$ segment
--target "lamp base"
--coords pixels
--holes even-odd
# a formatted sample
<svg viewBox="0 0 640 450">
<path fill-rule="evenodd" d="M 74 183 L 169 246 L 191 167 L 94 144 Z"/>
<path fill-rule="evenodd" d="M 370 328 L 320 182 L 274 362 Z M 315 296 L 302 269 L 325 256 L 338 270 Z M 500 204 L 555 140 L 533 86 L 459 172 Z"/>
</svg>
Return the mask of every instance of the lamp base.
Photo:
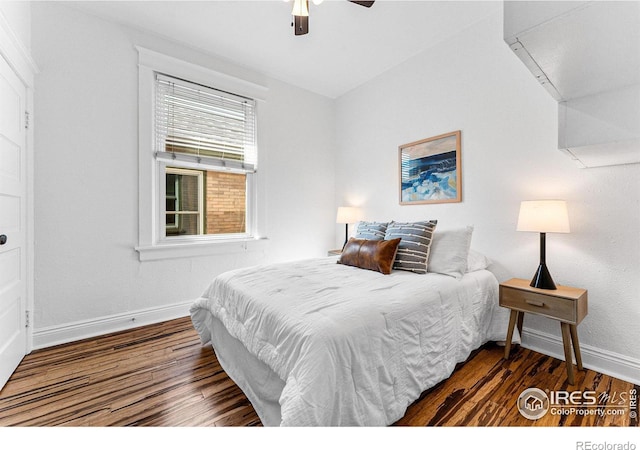
<svg viewBox="0 0 640 450">
<path fill-rule="evenodd" d="M 555 290 L 557 289 L 555 284 L 547 268 L 546 264 L 541 263 L 538 268 L 529 286 L 540 289 Z"/>
<path fill-rule="evenodd" d="M 343 250 L 345 248 L 348 241 L 348 224 L 349 223 L 345 224 L 345 240 L 343 246 Z"/>
</svg>

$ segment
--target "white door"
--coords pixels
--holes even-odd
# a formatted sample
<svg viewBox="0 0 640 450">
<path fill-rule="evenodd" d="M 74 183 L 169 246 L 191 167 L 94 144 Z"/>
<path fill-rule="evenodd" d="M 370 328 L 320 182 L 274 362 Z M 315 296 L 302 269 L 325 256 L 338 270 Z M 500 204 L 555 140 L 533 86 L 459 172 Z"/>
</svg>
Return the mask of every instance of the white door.
<svg viewBox="0 0 640 450">
<path fill-rule="evenodd" d="M 0 389 L 2 388 L 26 353 L 27 348 L 26 317 L 26 222 L 26 145 L 25 114 L 26 88 L 4 58 L 0 55 Z"/>
</svg>

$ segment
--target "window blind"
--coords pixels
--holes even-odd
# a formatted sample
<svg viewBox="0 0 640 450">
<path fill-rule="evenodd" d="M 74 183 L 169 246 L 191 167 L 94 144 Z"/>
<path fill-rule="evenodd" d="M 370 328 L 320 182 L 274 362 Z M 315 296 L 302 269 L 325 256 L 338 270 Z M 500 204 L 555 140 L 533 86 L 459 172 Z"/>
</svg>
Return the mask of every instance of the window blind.
<svg viewBox="0 0 640 450">
<path fill-rule="evenodd" d="M 257 167 L 256 130 L 256 106 L 254 100 L 157 73 L 156 79 L 155 129 L 156 137 L 156 157 L 163 160 L 180 161 L 243 172 L 255 172 Z"/>
</svg>

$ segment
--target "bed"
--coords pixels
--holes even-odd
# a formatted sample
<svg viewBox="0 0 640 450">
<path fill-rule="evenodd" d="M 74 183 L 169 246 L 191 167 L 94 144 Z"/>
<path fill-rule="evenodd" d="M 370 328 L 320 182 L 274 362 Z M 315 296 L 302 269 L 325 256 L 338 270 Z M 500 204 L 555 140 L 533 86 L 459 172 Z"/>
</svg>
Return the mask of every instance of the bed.
<svg viewBox="0 0 640 450">
<path fill-rule="evenodd" d="M 194 302 L 190 310 L 192 321 L 204 345 L 211 342 L 222 367 L 247 396 L 265 426 L 382 426 L 392 424 L 403 416 L 407 408 L 424 391 L 450 376 L 457 363 L 465 361 L 473 350 L 487 342 L 505 340 L 509 312 L 497 305 L 498 282 L 492 273 L 484 269 L 472 271 L 456 277 L 435 273 L 421 275 L 395 269 L 389 275 L 336 263 L 336 256 L 295 262 L 265 265 L 230 271 L 216 277 L 201 297 Z"/>
</svg>

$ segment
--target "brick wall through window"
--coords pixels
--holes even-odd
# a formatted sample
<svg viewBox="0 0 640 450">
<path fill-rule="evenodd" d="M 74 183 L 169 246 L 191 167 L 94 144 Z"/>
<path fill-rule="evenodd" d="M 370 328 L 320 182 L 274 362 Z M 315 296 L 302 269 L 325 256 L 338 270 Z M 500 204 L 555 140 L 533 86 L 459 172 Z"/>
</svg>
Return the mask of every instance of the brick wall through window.
<svg viewBox="0 0 640 450">
<path fill-rule="evenodd" d="M 206 197 L 205 212 L 206 234 L 217 234 L 244 233 L 246 228 L 245 217 L 246 219 L 246 175 L 224 172 L 208 171 L 206 174 Z"/>
</svg>

